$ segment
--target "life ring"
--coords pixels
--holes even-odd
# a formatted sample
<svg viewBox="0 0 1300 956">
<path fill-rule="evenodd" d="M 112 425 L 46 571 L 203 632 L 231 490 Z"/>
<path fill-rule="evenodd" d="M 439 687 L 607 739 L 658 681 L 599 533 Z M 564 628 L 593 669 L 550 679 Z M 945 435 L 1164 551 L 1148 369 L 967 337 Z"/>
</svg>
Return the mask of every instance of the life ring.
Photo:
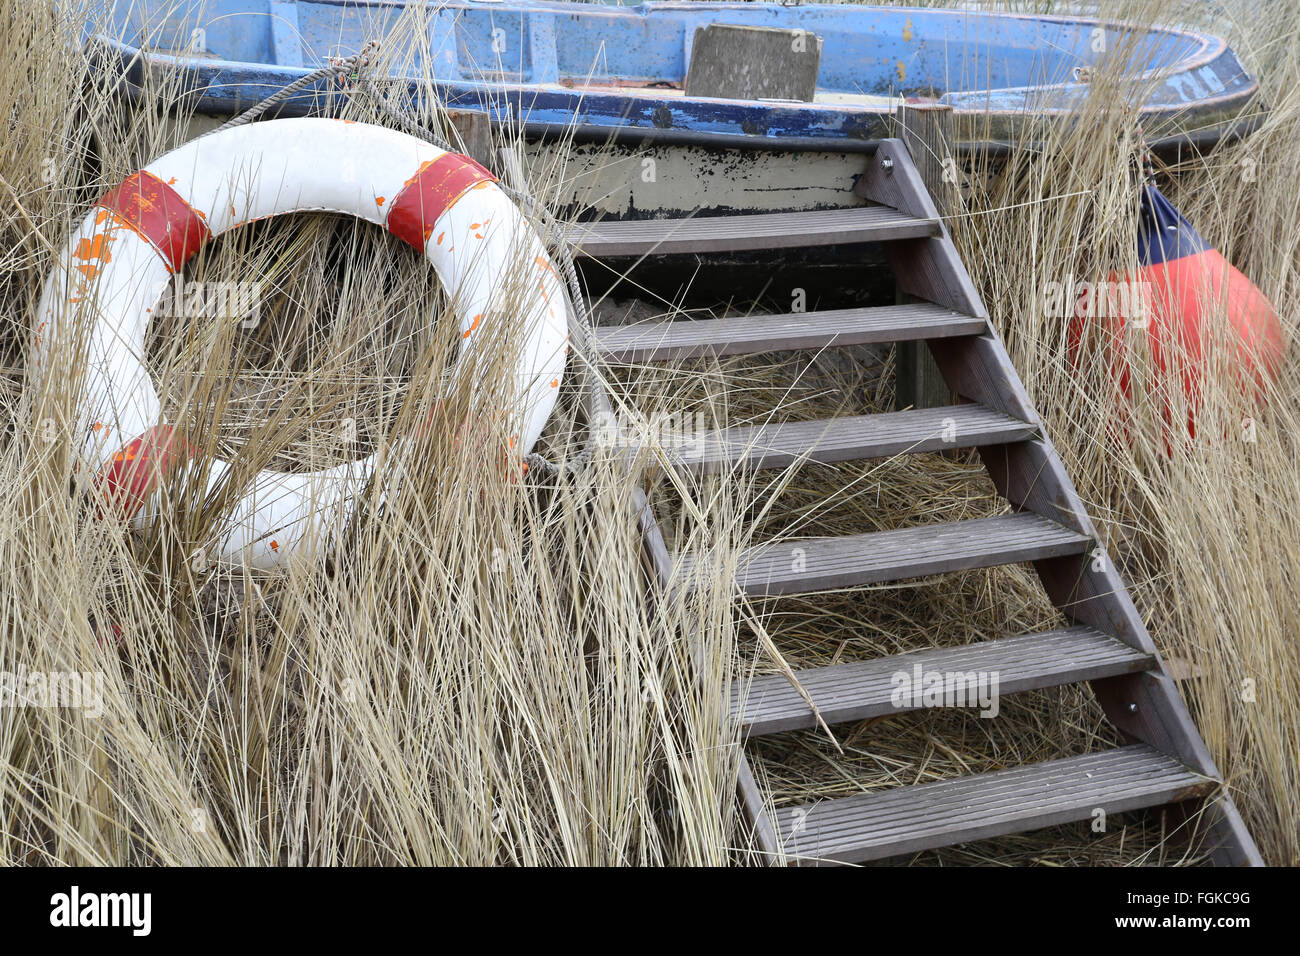
<svg viewBox="0 0 1300 956">
<path fill-rule="evenodd" d="M 521 275 L 535 293 L 513 296 L 510 320 L 518 330 L 516 393 L 502 402 L 510 408 L 510 448 L 522 459 L 534 446 L 556 401 L 567 350 L 567 303 L 559 276 L 535 230 L 486 169 L 470 159 L 386 128 L 334 119 L 302 118 L 253 123 L 203 136 L 160 157 L 104 196 L 71 238 L 44 286 L 33 343 L 34 372 L 41 375 L 60 329 L 68 330 L 70 313 L 84 297 L 96 309 L 89 334 L 85 389 L 76 426 L 83 435 L 82 460 L 97 475 L 97 487 L 138 523 L 165 466 L 206 467 L 209 492 L 224 482 L 231 465 L 218 460 L 199 466 L 181 435 L 163 421 L 158 397 L 142 360 L 151 309 L 170 279 L 211 238 L 252 220 L 293 212 L 328 211 L 351 214 L 381 226 L 425 254 L 457 309 L 462 337 L 456 369 L 463 369 L 487 323 L 503 318 L 502 280 Z M 327 523 L 346 520 L 376 461 L 373 456 L 307 475 L 261 471 L 233 510 L 210 557 L 270 569 L 307 554 Z"/>
</svg>

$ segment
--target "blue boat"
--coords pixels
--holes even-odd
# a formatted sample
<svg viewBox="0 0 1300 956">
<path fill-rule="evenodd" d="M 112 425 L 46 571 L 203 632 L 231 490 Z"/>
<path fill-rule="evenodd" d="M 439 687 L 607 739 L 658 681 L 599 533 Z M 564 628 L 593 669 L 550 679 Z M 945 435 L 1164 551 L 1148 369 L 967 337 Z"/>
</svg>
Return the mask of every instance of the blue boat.
<svg viewBox="0 0 1300 956">
<path fill-rule="evenodd" d="M 668 195 L 652 183 L 628 184 L 629 176 L 577 171 L 573 203 L 610 215 L 657 215 L 705 209 L 817 207 L 842 202 L 846 177 L 890 130 L 899 103 L 937 103 L 953 107 L 958 153 L 1005 151 L 1041 135 L 1042 122 L 1070 122 L 1098 71 L 1110 71 L 1141 103 L 1139 120 L 1156 150 L 1188 144 L 1201 147 L 1240 132 L 1242 111 L 1254 99 L 1258 86 L 1223 40 L 1196 32 L 1081 18 L 835 4 L 668 2 L 623 6 L 518 0 L 447 0 L 439 3 L 350 0 L 98 0 L 105 12 L 90 38 L 107 53 L 106 69 L 137 94 L 161 74 L 180 84 L 200 116 L 227 119 L 328 62 L 379 38 L 402 65 L 382 78 L 414 103 L 434 96 L 448 109 L 478 110 L 521 128 L 532 149 L 563 137 L 602 150 L 656 157 L 670 164 L 679 195 Z M 699 95 L 688 88 L 699 31 L 722 25 L 805 32 L 816 38 L 820 59 L 810 96 L 743 99 Z M 318 112 L 330 85 L 325 80 L 284 102 L 281 116 Z M 707 197 L 680 190 L 683 181 L 717 179 L 720 168 L 734 171 Z M 754 195 L 775 186 L 799 191 L 767 199 Z"/>
</svg>

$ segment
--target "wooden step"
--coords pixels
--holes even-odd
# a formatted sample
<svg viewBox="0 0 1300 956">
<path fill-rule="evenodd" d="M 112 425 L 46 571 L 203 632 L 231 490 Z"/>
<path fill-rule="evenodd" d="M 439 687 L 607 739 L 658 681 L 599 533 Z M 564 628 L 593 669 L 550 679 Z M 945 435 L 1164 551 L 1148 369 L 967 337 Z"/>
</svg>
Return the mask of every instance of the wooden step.
<svg viewBox="0 0 1300 956">
<path fill-rule="evenodd" d="M 987 328 L 987 321 L 926 302 L 899 305 L 771 315 L 738 316 L 711 320 L 660 322 L 600 327 L 595 330 L 596 350 L 608 361 L 627 363 L 677 360 L 708 355 L 721 356 L 759 353 L 777 350 L 814 349 L 982 334 Z"/>
<path fill-rule="evenodd" d="M 825 210 L 649 220 L 612 220 L 570 224 L 565 235 L 577 254 L 590 257 L 641 256 L 649 254 L 704 253 L 821 246 L 845 243 L 878 242 L 937 236 L 941 233 L 939 220 L 913 217 L 886 205 L 873 205 Z"/>
<path fill-rule="evenodd" d="M 976 403 L 811 421 L 774 423 L 713 431 L 674 453 L 675 460 L 684 467 L 703 472 L 724 471 L 737 466 L 758 469 L 782 468 L 802 460 L 826 463 L 1017 442 L 1033 437 L 1037 427 Z"/>
<path fill-rule="evenodd" d="M 738 560 L 737 583 L 749 595 L 806 593 L 918 577 L 926 575 L 1083 553 L 1093 547 L 1092 539 L 1038 515 L 1023 512 L 1005 516 L 935 524 L 849 536 L 785 540 L 744 549 Z M 689 588 L 717 579 L 718 571 L 691 553 L 677 557 L 679 580 Z"/>
<path fill-rule="evenodd" d="M 1099 808 L 1108 815 L 1208 795 L 1218 787 L 1217 782 L 1189 770 L 1177 760 L 1143 743 L 1121 748 L 978 775 L 892 789 L 778 810 L 774 816 L 785 852 L 802 863 L 861 862 L 1087 819 Z"/>
<path fill-rule="evenodd" d="M 894 700 L 896 674 L 912 675 L 919 666 L 923 673 L 998 674 L 997 694 L 1003 695 L 1146 670 L 1154 658 L 1090 627 L 1079 626 L 948 648 L 934 648 L 893 656 L 799 671 L 795 674 L 828 725 L 915 710 L 921 704 Z M 731 712 L 752 736 L 816 726 L 816 719 L 801 695 L 782 674 L 757 677 L 747 687 L 736 685 L 732 691 Z"/>
</svg>

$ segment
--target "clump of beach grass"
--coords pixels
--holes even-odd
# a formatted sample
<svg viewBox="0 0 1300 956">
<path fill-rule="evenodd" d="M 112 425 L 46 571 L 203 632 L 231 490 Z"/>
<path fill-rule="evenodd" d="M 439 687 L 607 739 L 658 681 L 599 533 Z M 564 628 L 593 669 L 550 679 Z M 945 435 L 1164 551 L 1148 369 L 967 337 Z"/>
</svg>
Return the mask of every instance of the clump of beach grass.
<svg viewBox="0 0 1300 956">
<path fill-rule="evenodd" d="M 1291 596 L 1300 562 L 1300 462 L 1296 351 L 1291 347 L 1276 378 L 1261 395 L 1240 386 L 1222 302 L 1207 303 L 1204 370 L 1196 403 L 1149 366 L 1144 331 L 1131 331 L 1121 344 L 1135 367 L 1131 398 L 1109 384 L 1110 342 L 1105 335 L 1087 336 L 1080 357 L 1070 357 L 1064 316 L 1044 314 L 1048 282 L 1097 281 L 1134 269 L 1137 210 L 1136 127 L 1132 105 L 1102 78 L 1076 128 L 1052 132 L 1039 153 L 1019 152 L 983 191 L 973 191 L 956 230 L 965 259 L 1047 426 L 1122 569 L 1157 642 L 1168 656 L 1190 664 L 1197 675 L 1180 686 L 1266 860 L 1280 864 L 1300 860 L 1300 713 L 1293 690 L 1300 685 L 1300 619 Z M 1295 306 L 1300 259 L 1297 255 L 1300 107 L 1296 92 L 1300 18 L 1294 9 L 1273 5 L 1266 26 L 1221 4 L 1217 19 L 1189 24 L 1222 32 L 1259 78 L 1266 112 L 1256 133 L 1204 156 L 1186 155 L 1173 168 L 1158 164 L 1156 181 L 1198 230 L 1262 289 L 1276 307 L 1285 338 L 1294 345 L 1300 318 Z M 1190 11 L 1174 3 L 1103 3 L 1101 14 L 1178 25 Z M 1173 369 L 1196 361 L 1165 341 Z M 1197 421 L 1194 441 L 1185 434 L 1189 414 Z"/>
<path fill-rule="evenodd" d="M 177 278 L 177 287 L 238 279 L 261 287 L 257 319 L 211 313 L 159 316 L 146 357 L 166 410 L 203 461 L 224 456 L 237 465 L 216 496 L 181 472 L 171 476 L 147 530 L 102 517 L 87 497 L 70 493 L 76 377 L 27 378 L 26 393 L 5 399 L 14 428 L 0 450 L 0 660 L 7 672 L 99 674 L 101 698 L 95 708 L 5 707 L 0 714 L 5 756 L 0 784 L 0 858 L 9 862 L 115 864 L 492 864 L 716 864 L 744 857 L 746 840 L 732 800 L 737 738 L 714 698 L 733 670 L 732 622 L 724 604 L 648 602 L 633 497 L 647 465 L 600 449 L 586 470 L 523 481 L 512 467 L 497 409 L 515 374 L 508 336 L 487 337 L 472 367 L 449 376 L 458 343 L 454 317 L 426 262 L 376 228 L 338 217 L 297 216 L 258 225 L 215 242 Z M 259 469 L 312 470 L 373 451 L 380 456 L 375 478 L 353 522 L 319 547 L 318 560 L 269 574 L 215 560 L 226 510 Z M 85 202 L 182 136 L 176 116 L 144 109 L 105 125 L 99 166 L 65 187 L 75 198 L 45 207 L 22 199 L 41 184 L 35 154 L 5 164 L 17 196 L 7 208 L 29 220 L 30 267 L 6 271 L 13 291 L 5 320 L 19 353 L 42 276 Z M 561 459 L 582 449 L 587 431 L 580 400 L 565 396 L 542 449 Z M 701 504 L 695 534 L 724 549 L 740 527 L 721 505 Z M 45 49 L 13 48 L 14 61 L 62 50 L 67 35 L 49 32 Z M 65 334 L 53 364 L 76 368 L 77 333 Z M 64 83 L 84 82 L 86 66 L 73 56 Z M 355 102 L 348 116 L 383 122 L 375 109 Z M 165 76 L 151 101 L 168 103 Z"/>
</svg>

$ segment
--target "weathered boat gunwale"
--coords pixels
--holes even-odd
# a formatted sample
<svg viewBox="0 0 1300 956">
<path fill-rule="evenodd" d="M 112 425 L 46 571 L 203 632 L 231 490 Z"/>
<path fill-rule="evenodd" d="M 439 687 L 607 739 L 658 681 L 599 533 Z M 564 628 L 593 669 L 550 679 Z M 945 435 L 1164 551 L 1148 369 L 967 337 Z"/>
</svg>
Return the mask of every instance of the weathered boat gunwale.
<svg viewBox="0 0 1300 956">
<path fill-rule="evenodd" d="M 871 155 L 890 134 L 887 116 L 882 116 L 882 128 L 878 136 L 837 140 L 822 137 L 740 135 L 693 130 L 634 127 L 598 128 L 532 121 L 523 123 L 524 135 L 542 142 L 566 141 L 607 144 L 631 148 L 655 146 L 694 146 L 745 151 L 794 152 L 811 151 Z M 1207 152 L 1218 145 L 1242 140 L 1260 127 L 1266 114 L 1262 109 L 1256 112 L 1238 112 L 1218 124 L 1148 140 L 1148 148 L 1164 158 L 1185 152 Z M 957 155 L 998 159 L 1019 152 L 1035 153 L 1047 148 L 1040 140 L 959 140 L 952 146 Z M 278 105 L 269 115 L 288 117 L 312 115 L 321 112 L 321 100 L 332 93 L 322 84 Z M 201 94 L 186 104 L 196 112 L 228 118 L 256 104 L 262 97 L 234 101 Z M 142 94 L 143 66 L 131 55 L 122 55 L 118 86 L 134 104 Z M 265 87 L 267 97 L 283 87 Z M 285 85 L 294 80 L 286 78 Z"/>
<path fill-rule="evenodd" d="M 869 153 L 894 132 L 890 124 L 893 107 L 833 102 L 799 103 L 756 102 L 667 95 L 643 86 L 618 86 L 619 79 L 605 77 L 596 86 L 505 80 L 483 82 L 434 76 L 432 84 L 393 76 L 379 81 L 387 85 L 407 83 L 406 93 L 415 101 L 430 93 L 452 108 L 487 110 L 496 120 L 517 123 L 532 140 L 572 139 L 627 145 L 704 146 L 743 149 Z M 1242 111 L 1254 100 L 1259 89 L 1222 39 L 1188 29 L 1143 26 L 1118 20 L 998 13 L 1001 21 L 1129 31 L 1144 29 L 1172 46 L 1181 40 L 1190 49 L 1176 62 L 1133 73 L 1124 83 L 1149 84 L 1175 79 L 1151 93 L 1138 118 L 1154 148 L 1160 151 L 1210 147 L 1221 138 L 1244 135 L 1258 119 L 1242 119 Z M 938 99 L 955 107 L 956 152 L 1001 155 L 1016 149 L 1035 149 L 1045 124 L 1068 122 L 1087 83 L 1076 81 L 948 91 Z M 197 94 L 194 105 L 201 113 L 232 116 L 311 71 L 300 55 L 298 65 L 179 55 L 142 49 L 103 35 L 95 40 L 116 53 L 129 82 L 142 87 L 147 70 L 158 68 L 181 78 L 183 87 Z M 494 8 L 509 16 L 530 17 L 570 10 L 571 5 L 524 0 L 500 5 L 453 0 L 439 9 L 453 14 Z M 283 104 L 279 116 L 304 115 L 319 108 L 320 97 L 330 92 L 324 81 Z M 741 11 L 767 5 L 715 3 L 654 3 L 653 12 Z M 584 4 L 581 16 L 595 20 L 628 17 L 630 8 L 603 9 Z M 928 9 L 914 12 L 930 18 L 988 16 Z M 370 0 L 369 7 L 398 9 L 403 5 L 381 0 Z M 577 122 L 559 121 L 560 116 L 579 117 Z M 1217 84 L 1223 93 L 1206 96 Z M 815 4 L 799 10 L 817 11 Z"/>
</svg>

